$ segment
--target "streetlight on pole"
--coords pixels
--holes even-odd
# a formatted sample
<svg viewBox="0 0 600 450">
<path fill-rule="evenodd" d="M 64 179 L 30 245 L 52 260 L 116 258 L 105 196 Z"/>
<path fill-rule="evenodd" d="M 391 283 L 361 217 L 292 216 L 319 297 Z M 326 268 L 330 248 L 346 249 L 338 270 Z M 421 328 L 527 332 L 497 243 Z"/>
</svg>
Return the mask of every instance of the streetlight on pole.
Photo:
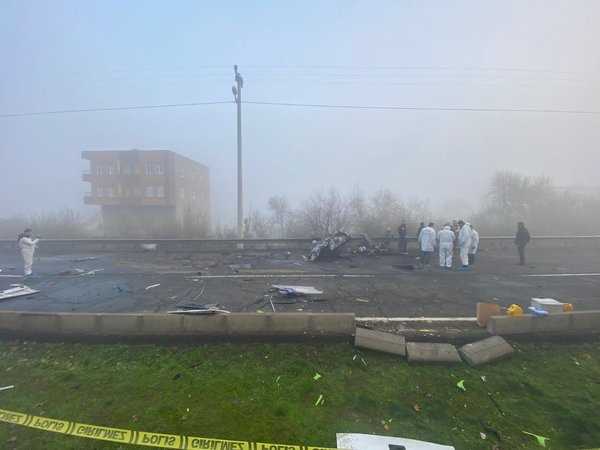
<svg viewBox="0 0 600 450">
<path fill-rule="evenodd" d="M 242 76 L 238 71 L 238 66 L 234 65 L 235 84 L 232 88 L 234 99 L 237 105 L 237 172 L 238 178 L 237 185 L 238 189 L 237 200 L 237 230 L 239 238 L 243 238 L 243 198 L 242 175 L 242 118 L 241 111 L 243 80 Z"/>
</svg>

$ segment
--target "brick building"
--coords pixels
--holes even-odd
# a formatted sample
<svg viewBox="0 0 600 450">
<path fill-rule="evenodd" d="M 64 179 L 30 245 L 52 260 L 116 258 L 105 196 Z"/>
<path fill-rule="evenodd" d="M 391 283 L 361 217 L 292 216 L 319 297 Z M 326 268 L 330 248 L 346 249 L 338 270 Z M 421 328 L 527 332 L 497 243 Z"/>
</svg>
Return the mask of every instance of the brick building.
<svg viewBox="0 0 600 450">
<path fill-rule="evenodd" d="M 174 237 L 179 236 L 199 237 L 208 232 L 210 224 L 210 197 L 209 170 L 206 166 L 168 150 L 129 150 L 127 151 L 82 151 L 82 158 L 90 162 L 89 170 L 83 174 L 83 180 L 91 184 L 90 192 L 84 198 L 85 204 L 101 206 L 104 234 L 111 237 L 134 236 Z"/>
</svg>

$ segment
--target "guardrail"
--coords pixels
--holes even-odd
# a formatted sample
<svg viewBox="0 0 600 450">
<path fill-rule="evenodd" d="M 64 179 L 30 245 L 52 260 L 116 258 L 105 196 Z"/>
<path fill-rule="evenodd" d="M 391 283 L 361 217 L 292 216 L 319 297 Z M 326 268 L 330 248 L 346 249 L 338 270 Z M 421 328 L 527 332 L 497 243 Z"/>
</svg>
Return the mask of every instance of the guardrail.
<svg viewBox="0 0 600 450">
<path fill-rule="evenodd" d="M 43 253 L 72 253 L 99 252 L 137 252 L 146 251 L 150 248 L 164 252 L 222 252 L 226 253 L 248 251 L 308 251 L 311 247 L 313 239 L 309 238 L 274 239 L 229 239 L 225 240 L 213 239 L 105 239 L 41 239 L 39 250 Z M 533 236 L 531 247 L 589 247 L 600 248 L 600 235 L 579 235 L 577 236 Z M 508 248 L 513 246 L 514 236 L 481 236 L 479 246 L 483 249 L 491 249 Z M 16 247 L 16 240 L 0 240 L 0 251 L 14 251 Z M 396 248 L 397 238 L 378 237 L 370 239 L 377 243 L 388 243 L 392 249 Z M 412 237 L 407 239 L 413 249 L 416 244 L 416 239 Z M 350 245 L 360 243 L 361 238 L 352 238 Z"/>
</svg>

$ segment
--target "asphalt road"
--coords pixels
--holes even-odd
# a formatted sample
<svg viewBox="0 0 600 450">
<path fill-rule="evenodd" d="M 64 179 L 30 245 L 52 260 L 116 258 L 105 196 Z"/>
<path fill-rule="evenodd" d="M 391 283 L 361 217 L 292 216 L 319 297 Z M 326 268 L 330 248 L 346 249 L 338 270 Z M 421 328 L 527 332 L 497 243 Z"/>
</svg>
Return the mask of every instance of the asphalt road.
<svg viewBox="0 0 600 450">
<path fill-rule="evenodd" d="M 272 284 L 307 285 L 323 290 L 323 295 L 312 298 L 299 298 L 293 303 L 278 303 L 287 300 L 274 297 L 276 311 L 352 312 L 365 317 L 457 317 L 474 316 L 476 302 L 491 301 L 506 305 L 517 303 L 527 306 L 531 297 L 549 297 L 573 303 L 576 309 L 600 309 L 600 276 L 532 277 L 528 275 L 600 273 L 600 252 L 594 248 L 538 248 L 531 246 L 529 253 L 529 264 L 524 267 L 517 265 L 516 251 L 481 250 L 475 267 L 467 272 L 441 270 L 436 267 L 424 270 L 402 270 L 392 266 L 396 264 L 415 264 L 415 257 L 398 255 L 372 256 L 354 256 L 327 263 L 307 263 L 297 254 L 232 255 L 210 254 L 160 254 L 152 253 L 89 255 L 58 255 L 37 257 L 34 266 L 35 277 L 27 279 L 25 283 L 41 292 L 31 296 L 0 301 L 0 310 L 84 312 L 161 312 L 173 309 L 179 304 L 218 304 L 230 311 L 273 311 L 265 296 Z M 15 252 L 0 255 L 0 289 L 6 289 L 12 283 L 24 283 L 21 278 L 5 277 L 22 273 L 21 257 Z M 76 269 L 86 272 L 97 270 L 94 274 L 82 275 Z"/>
</svg>

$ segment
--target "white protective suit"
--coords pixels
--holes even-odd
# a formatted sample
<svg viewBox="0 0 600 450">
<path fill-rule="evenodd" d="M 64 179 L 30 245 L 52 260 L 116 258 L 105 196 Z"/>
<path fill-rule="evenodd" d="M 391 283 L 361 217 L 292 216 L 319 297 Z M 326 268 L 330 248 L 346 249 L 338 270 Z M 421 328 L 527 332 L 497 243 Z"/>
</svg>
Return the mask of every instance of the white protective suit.
<svg viewBox="0 0 600 450">
<path fill-rule="evenodd" d="M 478 250 L 479 244 L 479 234 L 476 230 L 472 229 L 471 242 L 471 246 L 469 252 L 469 254 L 476 254 Z"/>
<path fill-rule="evenodd" d="M 36 246 L 40 239 L 32 239 L 29 237 L 25 236 L 18 240 L 18 245 L 20 249 L 24 262 L 24 275 L 28 276 L 32 274 L 32 269 L 33 259 L 35 251 Z"/>
<path fill-rule="evenodd" d="M 468 256 L 472 243 L 472 231 L 469 223 L 465 223 L 461 228 L 459 232 L 458 239 L 458 245 L 460 250 L 460 254 L 461 262 L 463 267 L 468 267 L 469 263 Z"/>
<path fill-rule="evenodd" d="M 432 252 L 435 250 L 436 238 L 436 231 L 432 227 L 426 226 L 421 231 L 418 239 L 420 243 L 421 251 L 426 252 Z"/>
<path fill-rule="evenodd" d="M 438 233 L 439 247 L 439 261 L 440 267 L 452 268 L 453 250 L 454 245 L 455 235 L 450 226 L 446 226 Z"/>
</svg>

